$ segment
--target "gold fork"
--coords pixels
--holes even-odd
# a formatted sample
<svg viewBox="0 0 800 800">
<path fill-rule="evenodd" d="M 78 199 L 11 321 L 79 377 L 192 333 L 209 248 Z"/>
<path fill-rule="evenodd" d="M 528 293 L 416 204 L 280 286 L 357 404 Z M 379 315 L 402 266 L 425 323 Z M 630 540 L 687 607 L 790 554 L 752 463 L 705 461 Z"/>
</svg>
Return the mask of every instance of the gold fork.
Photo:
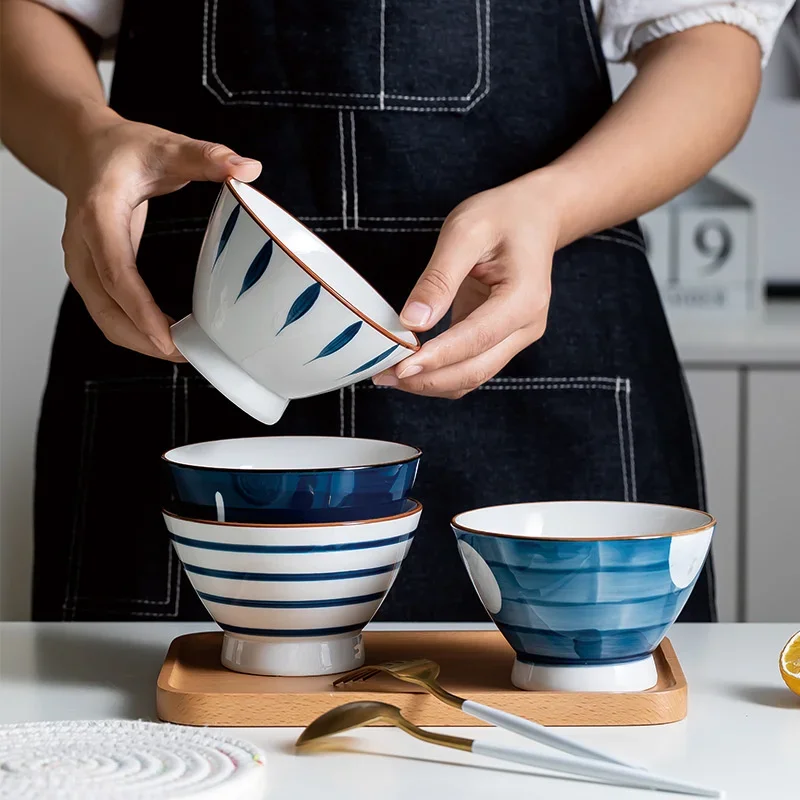
<svg viewBox="0 0 800 800">
<path fill-rule="evenodd" d="M 307 749 L 335 734 L 379 722 L 394 726 L 422 741 L 497 759 L 622 786 L 678 792 L 699 796 L 717 798 L 724 796 L 721 792 L 655 775 L 649 772 L 583 758 L 566 757 L 548 753 L 536 753 L 504 747 L 460 737 L 430 732 L 417 727 L 403 717 L 399 709 L 393 705 L 371 701 L 358 701 L 345 704 L 325 712 L 304 730 L 296 742 L 298 748 Z"/>
<path fill-rule="evenodd" d="M 533 721 L 469 700 L 459 697 L 444 689 L 438 681 L 440 666 L 434 661 L 427 659 L 389 662 L 362 667 L 344 674 L 333 683 L 334 687 L 370 679 L 382 673 L 420 687 L 442 702 L 480 720 L 575 756 L 594 759 L 631 768 L 635 766 L 566 738 Z"/>
</svg>

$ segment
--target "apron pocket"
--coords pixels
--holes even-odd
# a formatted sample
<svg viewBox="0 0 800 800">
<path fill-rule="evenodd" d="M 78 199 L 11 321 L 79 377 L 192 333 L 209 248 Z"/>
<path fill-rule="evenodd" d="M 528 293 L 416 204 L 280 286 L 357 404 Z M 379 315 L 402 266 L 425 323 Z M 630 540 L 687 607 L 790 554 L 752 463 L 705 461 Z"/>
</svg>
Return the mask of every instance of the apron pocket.
<svg viewBox="0 0 800 800">
<path fill-rule="evenodd" d="M 424 504 L 420 528 L 401 572 L 377 618 L 383 620 L 473 621 L 486 617 L 460 560 L 449 522 L 456 513 L 473 508 L 515 502 L 575 499 L 622 500 L 635 498 L 635 455 L 630 416 L 631 384 L 627 378 L 614 376 L 570 377 L 500 377 L 456 402 L 414 396 L 365 384 L 348 390 L 347 433 L 357 436 L 393 440 L 418 446 L 423 450 L 418 478 L 412 494 Z"/>
<path fill-rule="evenodd" d="M 491 63 L 491 0 L 383 0 L 376 2 L 317 3 L 306 0 L 248 0 L 235 3 L 204 0 L 203 83 L 223 105 L 243 105 L 395 111 L 469 111 L 489 93 Z"/>
<path fill-rule="evenodd" d="M 450 503 L 449 514 L 486 504 L 569 499 L 636 500 L 635 456 L 631 415 L 631 380 L 617 376 L 583 377 L 497 377 L 458 402 L 419 397 L 363 384 L 351 390 L 350 435 L 392 439 L 423 448 L 417 487 L 423 501 L 426 489 L 439 498 L 444 494 Z"/>
<path fill-rule="evenodd" d="M 206 616 L 188 584 L 182 586 L 183 572 L 168 536 L 160 511 L 160 456 L 168 449 L 188 443 L 225 438 L 294 434 L 335 436 L 341 432 L 342 406 L 338 393 L 292 402 L 278 425 L 266 427 L 245 414 L 195 373 L 176 367 L 171 375 L 122 378 L 86 381 L 84 388 L 85 405 L 79 471 L 67 568 L 68 581 L 64 603 L 64 619 L 199 618 Z"/>
<path fill-rule="evenodd" d="M 134 378 L 85 382 L 85 408 L 81 461 L 68 567 L 69 582 L 64 607 L 64 619 L 108 619 L 134 617 L 177 617 L 180 597 L 180 567 L 165 528 L 158 505 L 159 459 L 164 449 L 183 442 L 184 387 L 176 372 L 173 376 Z"/>
</svg>

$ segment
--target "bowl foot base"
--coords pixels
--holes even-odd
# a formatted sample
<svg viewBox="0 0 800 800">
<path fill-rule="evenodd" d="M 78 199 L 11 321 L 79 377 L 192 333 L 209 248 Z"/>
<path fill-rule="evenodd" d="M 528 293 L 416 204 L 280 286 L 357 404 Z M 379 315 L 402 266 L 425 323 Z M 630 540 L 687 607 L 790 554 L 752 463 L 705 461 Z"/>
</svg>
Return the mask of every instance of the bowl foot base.
<svg viewBox="0 0 800 800">
<path fill-rule="evenodd" d="M 525 690 L 563 691 L 568 692 L 629 692 L 642 691 L 653 687 L 658 682 L 658 673 L 653 656 L 649 655 L 642 659 L 625 663 L 602 665 L 540 665 L 528 663 L 515 659 L 511 679 L 515 687 Z"/>
<path fill-rule="evenodd" d="M 221 663 L 230 670 L 250 674 L 276 676 L 315 676 L 345 672 L 360 666 L 364 663 L 364 651 L 361 632 L 340 636 L 299 640 L 272 638 L 233 634 L 225 631 L 221 654 Z"/>
<path fill-rule="evenodd" d="M 222 351 L 219 347 L 203 330 L 191 314 L 172 326 L 171 331 L 174 343 L 179 352 L 219 391 L 235 404 L 255 419 L 267 425 L 275 424 L 281 417 L 288 404 L 288 400 L 262 386 Z"/>
</svg>

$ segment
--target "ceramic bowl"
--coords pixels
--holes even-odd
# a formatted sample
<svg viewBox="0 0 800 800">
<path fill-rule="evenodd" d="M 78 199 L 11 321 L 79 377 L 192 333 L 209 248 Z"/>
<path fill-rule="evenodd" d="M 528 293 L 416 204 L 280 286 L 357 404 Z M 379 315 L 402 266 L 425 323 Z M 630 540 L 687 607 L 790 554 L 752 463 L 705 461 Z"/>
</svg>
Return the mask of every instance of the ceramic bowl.
<svg viewBox="0 0 800 800">
<path fill-rule="evenodd" d="M 363 663 L 364 655 L 361 632 L 379 608 L 392 585 L 413 540 L 422 510 L 420 503 L 409 499 L 401 514 L 362 522 L 309 525 L 253 525 L 187 520 L 167 513 L 163 514 L 176 551 L 193 586 L 211 616 L 224 631 L 222 664 L 233 670 L 255 674 L 286 676 L 318 675 L 348 671 Z"/>
<path fill-rule="evenodd" d="M 250 186 L 231 179 L 223 186 L 207 228 L 196 271 L 191 314 L 171 327 L 175 346 L 211 384 L 250 415 L 268 425 L 279 420 L 290 400 L 320 394 L 369 378 L 399 362 L 419 348 L 418 338 L 403 327 L 396 312 L 358 273 L 293 216 Z"/>
<path fill-rule="evenodd" d="M 631 691 L 653 687 L 658 677 L 652 654 L 676 619 L 689 596 L 707 556 L 716 522 L 711 516 L 700 511 L 660 505 L 606 502 L 556 502 L 509 505 L 473 510 L 454 517 L 453 526 L 462 559 L 485 608 L 517 654 L 511 680 L 518 688 L 595 691 Z"/>
<path fill-rule="evenodd" d="M 389 516 L 400 513 L 415 480 L 421 452 L 417 448 L 391 442 L 343 437 L 271 437 L 225 440 L 189 445 L 171 450 L 162 457 L 164 481 L 163 507 L 179 516 L 204 520 L 261 523 L 304 523 L 354 521 Z"/>
</svg>

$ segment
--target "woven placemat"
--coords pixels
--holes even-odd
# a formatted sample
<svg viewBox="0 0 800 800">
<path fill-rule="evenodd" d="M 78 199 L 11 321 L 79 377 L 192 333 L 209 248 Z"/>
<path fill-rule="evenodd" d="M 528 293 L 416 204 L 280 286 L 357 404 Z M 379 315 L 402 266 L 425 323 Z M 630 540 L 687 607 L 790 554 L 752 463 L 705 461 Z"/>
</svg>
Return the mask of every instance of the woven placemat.
<svg viewBox="0 0 800 800">
<path fill-rule="evenodd" d="M 11 800 L 145 800 L 167 800 L 173 798 L 260 800 L 266 796 L 266 770 L 264 752 L 249 743 L 210 732 L 170 724 L 119 720 L 115 721 L 67 721 L 0 725 L 0 798 Z"/>
</svg>

